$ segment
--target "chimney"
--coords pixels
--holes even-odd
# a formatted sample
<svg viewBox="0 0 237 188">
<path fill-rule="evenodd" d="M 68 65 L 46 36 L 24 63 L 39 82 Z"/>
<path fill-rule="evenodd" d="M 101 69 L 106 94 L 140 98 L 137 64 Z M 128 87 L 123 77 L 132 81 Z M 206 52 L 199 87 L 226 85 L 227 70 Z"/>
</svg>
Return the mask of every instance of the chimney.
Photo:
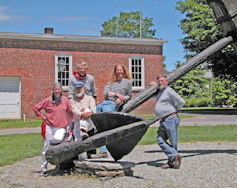
<svg viewBox="0 0 237 188">
<path fill-rule="evenodd" d="M 48 27 L 44 28 L 45 35 L 46 34 L 53 34 L 53 28 L 49 28 Z"/>
</svg>

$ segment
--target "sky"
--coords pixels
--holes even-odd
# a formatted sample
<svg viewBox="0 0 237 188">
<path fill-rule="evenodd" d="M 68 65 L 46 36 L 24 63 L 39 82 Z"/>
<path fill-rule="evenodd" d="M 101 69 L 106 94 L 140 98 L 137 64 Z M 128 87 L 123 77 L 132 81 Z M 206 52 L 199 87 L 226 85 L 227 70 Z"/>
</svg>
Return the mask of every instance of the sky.
<svg viewBox="0 0 237 188">
<path fill-rule="evenodd" d="M 155 37 L 165 40 L 168 40 L 168 43 L 164 43 L 163 54 L 166 58 L 164 62 L 168 71 L 174 70 L 176 62 L 179 61 L 184 62 L 184 50 L 180 41 L 184 36 L 181 29 L 179 28 L 180 20 L 185 17 L 178 11 L 175 8 L 177 0 L 0 0 L 0 32 L 40 33 L 44 33 L 44 27 L 54 27 L 54 34 L 61 34 L 91 36 L 100 36 L 100 30 L 102 30 L 102 24 L 109 19 L 115 16 L 118 17 L 120 12 L 142 11 L 142 16 L 144 17 L 153 18 L 154 27 L 151 29 L 156 29 L 156 33 Z"/>
</svg>

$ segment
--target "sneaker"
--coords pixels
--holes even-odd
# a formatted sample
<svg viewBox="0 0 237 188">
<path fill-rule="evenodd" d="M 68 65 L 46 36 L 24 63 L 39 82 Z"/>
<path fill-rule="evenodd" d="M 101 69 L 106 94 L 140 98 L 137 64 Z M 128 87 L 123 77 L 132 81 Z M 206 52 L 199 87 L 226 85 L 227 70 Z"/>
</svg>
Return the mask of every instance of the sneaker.
<svg viewBox="0 0 237 188">
<path fill-rule="evenodd" d="M 100 153 L 92 154 L 90 158 L 92 159 L 103 158 L 108 158 L 108 156 L 107 152 L 98 152 Z"/>
<path fill-rule="evenodd" d="M 175 169 L 179 169 L 181 164 L 182 157 L 181 157 L 178 153 L 175 157 L 173 164 Z"/>
</svg>

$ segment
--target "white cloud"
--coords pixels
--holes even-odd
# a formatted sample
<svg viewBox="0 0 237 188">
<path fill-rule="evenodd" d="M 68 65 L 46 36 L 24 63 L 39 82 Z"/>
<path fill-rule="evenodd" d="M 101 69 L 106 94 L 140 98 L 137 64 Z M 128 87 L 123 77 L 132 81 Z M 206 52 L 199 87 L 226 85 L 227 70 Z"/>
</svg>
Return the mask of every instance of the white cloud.
<svg viewBox="0 0 237 188">
<path fill-rule="evenodd" d="M 4 22 L 15 21 L 13 22 L 17 21 L 21 21 L 25 19 L 25 18 L 24 16 L 16 15 L 12 15 L 7 13 L 8 9 L 6 6 L 1 6 L 0 4 L 0 22 Z"/>
<path fill-rule="evenodd" d="M 8 21 L 11 20 L 11 16 L 5 13 L 5 12 L 7 9 L 8 8 L 4 6 L 0 6 L 0 22 Z"/>
</svg>

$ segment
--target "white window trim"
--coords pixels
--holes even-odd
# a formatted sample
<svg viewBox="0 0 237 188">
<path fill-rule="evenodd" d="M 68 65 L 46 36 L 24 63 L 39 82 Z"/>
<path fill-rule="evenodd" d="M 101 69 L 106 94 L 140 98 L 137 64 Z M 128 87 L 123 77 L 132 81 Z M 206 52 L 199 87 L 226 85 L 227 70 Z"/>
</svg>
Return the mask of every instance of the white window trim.
<svg viewBox="0 0 237 188">
<path fill-rule="evenodd" d="M 141 73 L 142 79 L 141 77 L 142 85 L 143 86 L 138 87 L 134 87 L 133 85 L 132 90 L 133 91 L 140 91 L 145 89 L 145 76 L 144 61 L 144 57 L 142 56 L 133 56 L 129 57 L 129 71 L 131 74 L 132 76 L 132 59 L 140 59 L 141 61 Z"/>
<path fill-rule="evenodd" d="M 62 56 L 63 57 L 69 57 L 69 80 L 72 74 L 72 55 L 70 54 L 65 54 L 59 53 L 61 54 L 55 54 L 55 82 L 58 82 L 58 70 L 57 61 L 58 57 Z M 64 91 L 68 91 L 68 86 L 62 86 L 63 90 Z"/>
</svg>

